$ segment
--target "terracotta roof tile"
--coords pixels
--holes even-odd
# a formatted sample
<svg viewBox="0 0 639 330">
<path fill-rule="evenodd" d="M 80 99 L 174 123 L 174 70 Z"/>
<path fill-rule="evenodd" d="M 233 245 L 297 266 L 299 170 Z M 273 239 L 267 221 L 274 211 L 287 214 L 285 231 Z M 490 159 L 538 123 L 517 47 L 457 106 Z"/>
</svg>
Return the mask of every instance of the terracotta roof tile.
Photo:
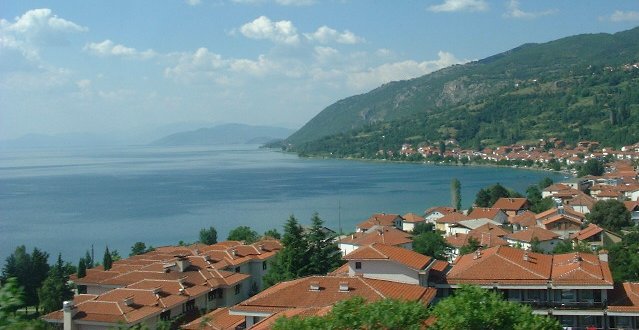
<svg viewBox="0 0 639 330">
<path fill-rule="evenodd" d="M 424 222 L 425 220 L 425 218 L 416 214 L 412 213 L 408 213 L 403 216 L 404 222 L 413 223 L 417 223 Z"/>
<path fill-rule="evenodd" d="M 513 224 L 517 224 L 523 227 L 527 227 L 536 226 L 537 222 L 536 219 L 536 214 L 530 211 L 525 211 L 517 215 L 509 217 L 509 222 Z"/>
<path fill-rule="evenodd" d="M 468 217 L 472 219 L 478 219 L 483 218 L 494 219 L 499 214 L 504 212 L 499 208 L 474 208 L 470 214 L 468 214 Z"/>
<path fill-rule="evenodd" d="M 243 323 L 245 319 L 244 316 L 238 315 L 229 315 L 229 308 L 218 308 L 185 325 L 182 326 L 181 329 L 192 330 L 234 330 Z"/>
<path fill-rule="evenodd" d="M 381 243 L 389 245 L 400 245 L 412 242 L 411 235 L 395 228 L 389 227 L 385 227 L 375 231 L 364 233 L 360 232 L 352 235 L 351 236 L 341 240 L 340 243 L 362 246 L 369 245 L 375 243 Z"/>
<path fill-rule="evenodd" d="M 374 244 L 360 248 L 344 256 L 344 259 L 349 260 L 390 260 L 406 266 L 418 271 L 424 269 L 432 262 L 433 258 L 421 254 L 404 248 L 377 243 Z"/>
<path fill-rule="evenodd" d="M 525 207 L 528 202 L 526 198 L 508 198 L 502 197 L 497 200 L 492 207 L 504 210 L 511 211 L 516 211 L 525 208 Z"/>
<path fill-rule="evenodd" d="M 540 242 L 547 241 L 560 238 L 560 236 L 553 232 L 544 228 L 533 226 L 525 230 L 514 233 L 507 236 L 506 238 L 522 242 L 526 242 L 528 243 L 532 242 L 534 238 L 537 238 Z"/>
<path fill-rule="evenodd" d="M 461 213 L 456 212 L 452 212 L 452 213 L 447 214 L 440 218 L 435 221 L 438 223 L 457 223 L 464 220 L 470 220 L 471 218 Z"/>
<path fill-rule="evenodd" d="M 604 229 L 600 227 L 595 224 L 589 224 L 587 227 L 572 235 L 571 238 L 579 241 L 587 239 L 603 231 Z"/>
</svg>

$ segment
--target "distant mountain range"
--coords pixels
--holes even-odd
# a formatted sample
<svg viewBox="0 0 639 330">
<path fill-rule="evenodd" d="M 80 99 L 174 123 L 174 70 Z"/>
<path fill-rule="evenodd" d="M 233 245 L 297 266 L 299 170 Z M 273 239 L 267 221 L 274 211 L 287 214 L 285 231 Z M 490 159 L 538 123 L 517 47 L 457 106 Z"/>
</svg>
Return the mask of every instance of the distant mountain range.
<svg viewBox="0 0 639 330">
<path fill-rule="evenodd" d="M 208 145 L 241 144 L 262 144 L 276 140 L 284 139 L 295 131 L 287 128 L 264 126 L 253 126 L 241 124 L 224 124 L 217 126 L 172 134 L 151 142 L 152 145 L 175 146 L 188 145 Z"/>
<path fill-rule="evenodd" d="M 367 157 L 381 149 L 390 148 L 395 149 L 403 143 L 420 144 L 455 139 L 463 146 L 476 148 L 530 141 L 541 138 L 556 137 L 571 143 L 583 139 L 597 140 L 605 145 L 616 146 L 639 141 L 639 27 L 614 34 L 583 34 L 540 44 L 526 44 L 503 53 L 462 65 L 457 65 L 414 79 L 388 83 L 367 93 L 346 98 L 327 107 L 299 130 L 284 141 L 284 147 L 301 153 Z"/>
</svg>

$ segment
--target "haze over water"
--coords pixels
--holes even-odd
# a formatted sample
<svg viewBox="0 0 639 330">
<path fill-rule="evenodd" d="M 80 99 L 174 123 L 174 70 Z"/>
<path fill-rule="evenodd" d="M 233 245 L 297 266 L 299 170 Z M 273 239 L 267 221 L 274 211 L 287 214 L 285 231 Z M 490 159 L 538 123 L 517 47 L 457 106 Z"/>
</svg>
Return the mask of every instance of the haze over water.
<svg viewBox="0 0 639 330">
<path fill-rule="evenodd" d="M 26 244 L 29 251 L 35 246 L 44 250 L 54 257 L 60 252 L 65 260 L 75 263 L 93 243 L 96 253 L 96 259 L 100 259 L 106 245 L 126 256 L 134 242 L 141 241 L 154 246 L 177 244 L 180 240 L 191 242 L 197 240 L 200 228 L 215 226 L 222 241 L 230 229 L 246 224 L 261 233 L 275 227 L 281 232 L 284 221 L 293 213 L 302 224 L 307 224 L 313 212 L 317 211 L 328 227 L 337 230 L 340 222 L 345 233 L 354 230 L 354 225 L 376 212 L 422 214 L 427 207 L 450 204 L 450 180 L 455 177 L 461 181 L 463 206 L 470 206 L 478 189 L 497 182 L 521 192 L 547 175 L 556 181 L 563 177 L 557 173 L 488 167 L 464 167 L 314 159 L 301 159 L 294 155 L 259 149 L 253 145 L 214 147 L 130 147 L 53 150 L 5 151 L 0 155 L 0 260 L 4 260 L 19 244 Z"/>
</svg>

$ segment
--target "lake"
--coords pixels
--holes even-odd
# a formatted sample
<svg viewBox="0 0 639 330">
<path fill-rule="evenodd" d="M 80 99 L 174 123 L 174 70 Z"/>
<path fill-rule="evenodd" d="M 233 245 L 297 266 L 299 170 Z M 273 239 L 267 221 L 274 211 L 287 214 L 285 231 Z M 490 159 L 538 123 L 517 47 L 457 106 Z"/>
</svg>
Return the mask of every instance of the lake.
<svg viewBox="0 0 639 330">
<path fill-rule="evenodd" d="M 82 148 L 55 150 L 2 151 L 0 158 L 0 257 L 2 261 L 20 244 L 25 244 L 29 251 L 35 246 L 48 252 L 54 258 L 61 252 L 64 259 L 75 263 L 93 244 L 96 257 L 100 261 L 106 245 L 126 256 L 134 242 L 141 241 L 148 245 L 159 246 L 196 241 L 201 228 L 213 226 L 218 230 L 218 240 L 224 239 L 230 229 L 246 224 L 259 232 L 274 228 L 281 232 L 283 223 L 293 213 L 302 224 L 309 224 L 312 213 L 317 211 L 328 227 L 338 230 L 340 222 L 345 232 L 354 230 L 354 225 L 376 212 L 421 214 L 431 206 L 450 204 L 450 183 L 452 178 L 460 179 L 462 186 L 462 200 L 464 207 L 470 206 L 478 190 L 496 182 L 521 192 L 547 175 L 557 182 L 563 176 L 557 173 L 508 168 L 435 165 L 299 158 L 295 155 L 261 149 L 253 145 L 216 147 L 153 147 L 149 146 Z"/>
</svg>

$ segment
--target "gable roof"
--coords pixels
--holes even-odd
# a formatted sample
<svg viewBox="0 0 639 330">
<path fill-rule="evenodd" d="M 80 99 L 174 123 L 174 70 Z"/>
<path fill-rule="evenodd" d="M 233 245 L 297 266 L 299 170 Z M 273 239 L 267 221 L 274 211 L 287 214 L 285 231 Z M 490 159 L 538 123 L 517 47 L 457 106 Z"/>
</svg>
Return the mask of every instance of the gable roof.
<svg viewBox="0 0 639 330">
<path fill-rule="evenodd" d="M 629 212 L 638 211 L 639 211 L 639 201 L 624 201 L 624 204 L 626 208 Z"/>
<path fill-rule="evenodd" d="M 582 223 L 579 220 L 569 216 L 567 216 L 564 214 L 557 214 L 546 219 L 541 224 L 546 225 L 564 220 L 580 225 Z"/>
<path fill-rule="evenodd" d="M 372 215 L 372 216 L 356 225 L 356 227 L 365 230 L 377 225 L 378 226 L 392 227 L 396 224 L 394 223 L 396 219 L 404 219 L 398 214 L 377 213 Z"/>
<path fill-rule="evenodd" d="M 181 329 L 192 330 L 234 330 L 240 325 L 245 322 L 245 317 L 240 315 L 230 315 L 228 307 L 221 307 L 223 308 L 218 308 L 180 327 Z"/>
<path fill-rule="evenodd" d="M 452 207 L 442 206 L 435 206 L 437 207 L 432 207 L 426 210 L 425 213 L 426 216 L 430 215 L 437 212 L 443 215 L 449 214 L 450 213 L 457 212 L 457 210 L 456 209 Z"/>
<path fill-rule="evenodd" d="M 530 252 L 511 247 L 499 246 L 461 256 L 446 276 L 449 284 L 508 285 L 546 285 L 550 282 L 554 287 L 569 286 L 599 286 L 611 289 L 613 284 L 612 276 L 607 262 L 601 261 L 598 256 L 587 253 L 572 253 L 553 255 L 548 255 Z"/>
<path fill-rule="evenodd" d="M 553 184 L 543 189 L 543 191 L 550 192 L 558 192 L 560 191 L 573 189 L 569 186 L 564 184 L 558 183 L 554 184 Z"/>
<path fill-rule="evenodd" d="M 524 208 L 528 202 L 526 198 L 512 198 L 502 197 L 497 200 L 492 207 L 504 210 L 511 211 L 515 211 L 520 210 Z"/>
<path fill-rule="evenodd" d="M 604 229 L 595 224 L 590 223 L 587 227 L 572 235 L 571 234 L 571 238 L 579 241 L 587 239 L 603 231 L 604 231 Z"/>
<path fill-rule="evenodd" d="M 468 214 L 468 217 L 472 219 L 476 219 L 485 218 L 492 219 L 496 218 L 501 212 L 503 215 L 503 211 L 499 208 L 474 208 L 470 214 Z"/>
<path fill-rule="evenodd" d="M 404 222 L 413 223 L 425 222 L 425 218 L 416 214 L 412 213 L 408 213 L 401 217 L 404 219 Z"/>
<path fill-rule="evenodd" d="M 510 217 L 509 218 L 509 222 L 512 224 L 517 224 L 523 227 L 530 227 L 535 226 L 537 225 L 536 214 L 530 211 L 525 211 L 521 213 Z"/>
<path fill-rule="evenodd" d="M 523 250 L 505 246 L 497 246 L 480 251 L 464 255 L 460 257 L 447 275 L 447 281 L 452 284 L 460 283 L 475 284 L 493 284 L 494 282 L 505 283 L 545 284 L 551 276 L 552 260 L 552 256 L 543 254 L 528 252 Z M 523 258 L 525 254 L 528 258 Z"/>
<path fill-rule="evenodd" d="M 417 285 L 358 277 L 311 276 L 290 281 L 281 282 L 232 307 L 231 312 L 249 312 L 267 313 L 271 314 L 294 308 L 310 308 L 315 307 L 319 308 L 333 305 L 336 302 L 359 296 L 370 302 L 388 298 L 422 302 L 427 305 L 434 299 L 437 289 L 424 287 Z M 340 290 L 341 285 L 347 287 L 346 291 Z M 311 285 L 316 286 L 317 290 L 311 289 Z"/>
<path fill-rule="evenodd" d="M 447 214 L 440 218 L 436 220 L 436 223 L 447 223 L 452 224 L 457 223 L 464 220 L 469 220 L 471 219 L 467 216 L 461 213 L 456 212 L 452 212 L 452 213 Z"/>
<path fill-rule="evenodd" d="M 381 243 L 389 245 L 400 245 L 412 242 L 412 235 L 392 227 L 382 227 L 369 232 L 358 232 L 351 235 L 351 236 L 341 240 L 340 243 L 345 244 L 349 244 L 359 246 L 364 246 L 376 243 Z"/>
<path fill-rule="evenodd" d="M 534 238 L 537 238 L 540 242 L 547 241 L 560 238 L 560 236 L 553 232 L 544 228 L 533 226 L 525 230 L 521 231 L 511 234 L 506 237 L 508 239 L 529 243 L 533 241 Z"/>
<path fill-rule="evenodd" d="M 639 283 L 624 282 L 615 284 L 614 290 L 608 294 L 609 300 L 608 311 L 615 312 L 639 312 Z"/>
<path fill-rule="evenodd" d="M 352 260 L 390 260 L 398 263 L 417 271 L 425 269 L 433 260 L 433 258 L 407 249 L 378 243 L 375 243 L 368 246 L 360 248 L 344 256 L 344 259 L 351 261 Z"/>
</svg>

